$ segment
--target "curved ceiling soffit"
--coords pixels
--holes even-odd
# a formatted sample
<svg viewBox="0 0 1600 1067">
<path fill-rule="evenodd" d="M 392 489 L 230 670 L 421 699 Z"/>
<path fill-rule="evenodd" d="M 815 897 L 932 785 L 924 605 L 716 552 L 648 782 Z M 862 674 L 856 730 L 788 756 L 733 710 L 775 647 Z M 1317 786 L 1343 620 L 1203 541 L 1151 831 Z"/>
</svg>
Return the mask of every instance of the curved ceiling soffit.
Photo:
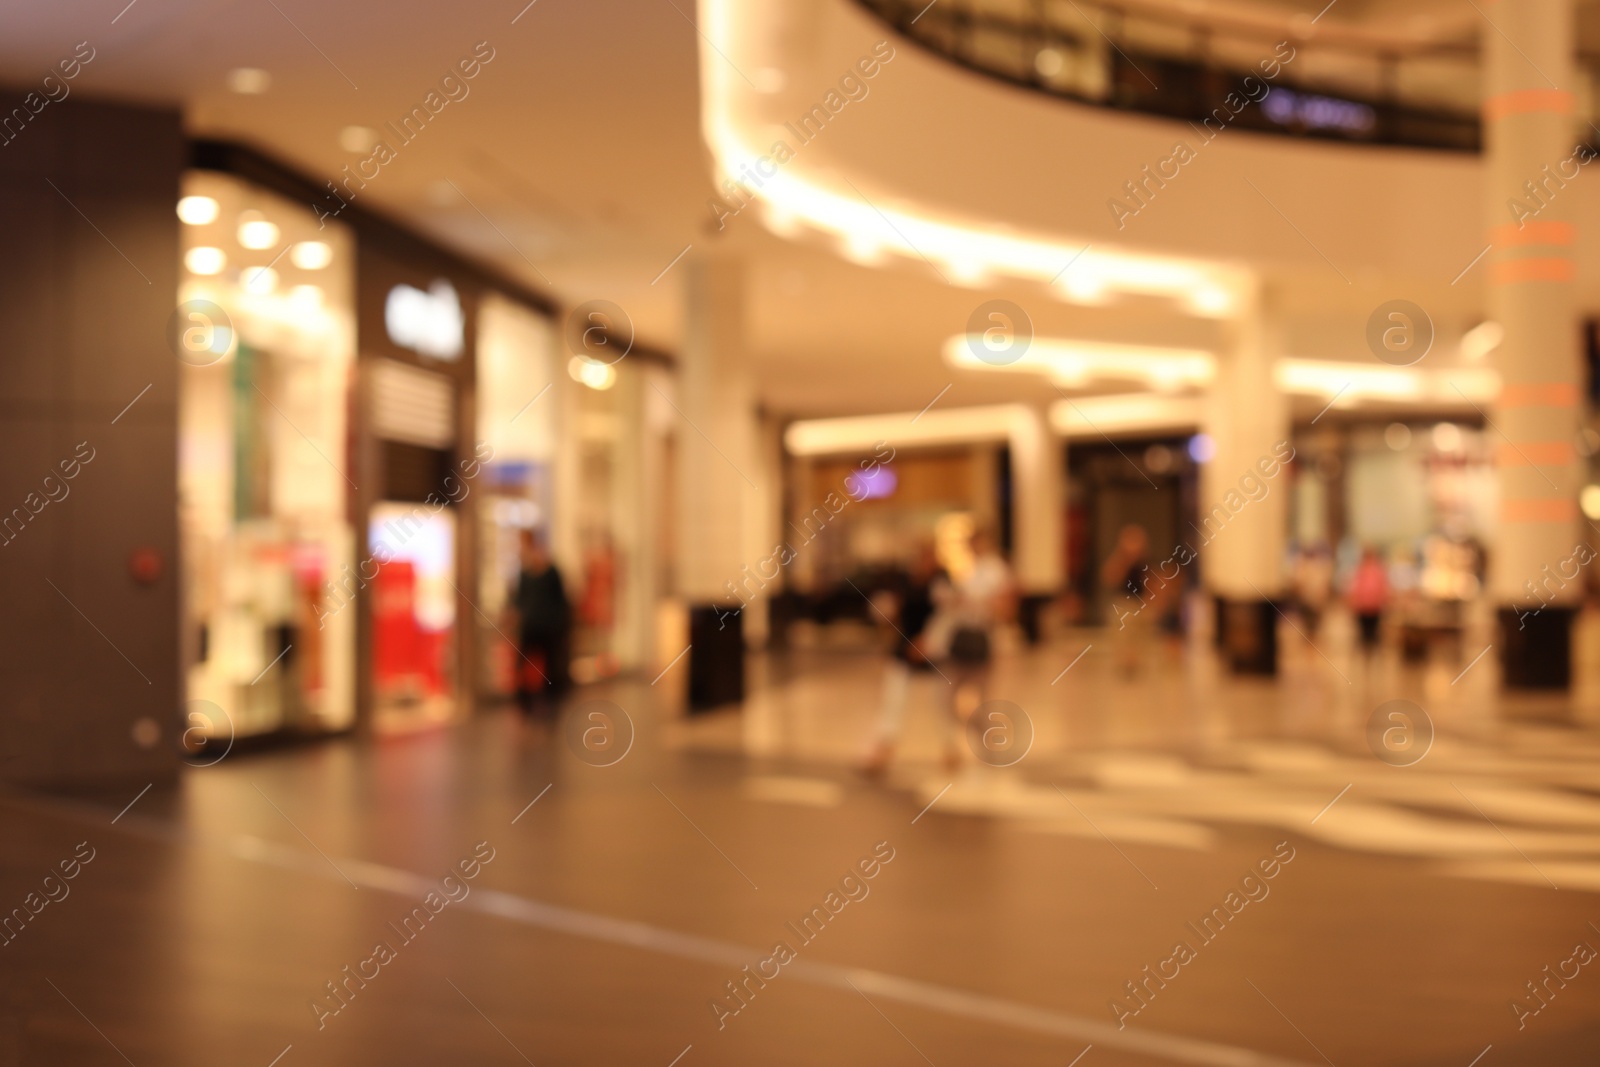
<svg viewBox="0 0 1600 1067">
<path fill-rule="evenodd" d="M 718 187 L 738 189 L 723 183 L 759 184 L 759 194 L 750 197 L 764 226 L 779 236 L 822 238 L 855 263 L 876 264 L 895 258 L 924 264 L 947 283 L 977 287 L 1001 279 L 1041 284 L 1065 303 L 1092 306 L 1127 296 L 1158 298 L 1182 313 L 1211 319 L 1239 317 L 1255 302 L 1260 273 L 1234 262 L 1133 251 L 1066 233 L 1014 232 L 999 220 L 962 217 L 932 205 L 868 199 L 845 174 L 831 174 L 841 185 L 769 155 L 756 146 L 769 142 L 760 94 L 745 72 L 767 73 L 762 56 L 778 53 L 774 10 L 728 0 L 699 0 L 700 27 L 707 47 L 701 48 L 702 134 L 712 154 Z M 729 209 L 742 210 L 744 205 L 730 194 Z"/>
</svg>

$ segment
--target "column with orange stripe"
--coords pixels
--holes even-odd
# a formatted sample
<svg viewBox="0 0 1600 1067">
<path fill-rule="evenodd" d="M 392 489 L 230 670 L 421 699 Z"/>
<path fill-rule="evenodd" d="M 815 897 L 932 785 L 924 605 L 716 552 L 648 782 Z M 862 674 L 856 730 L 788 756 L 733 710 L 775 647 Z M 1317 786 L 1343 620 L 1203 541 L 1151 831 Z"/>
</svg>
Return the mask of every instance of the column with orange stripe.
<svg viewBox="0 0 1600 1067">
<path fill-rule="evenodd" d="M 1531 596 L 1526 583 L 1539 581 L 1544 568 L 1569 557 L 1578 538 L 1576 496 L 1580 477 L 1573 443 L 1579 424 L 1580 341 L 1573 294 L 1575 229 L 1571 221 L 1576 193 L 1559 168 L 1574 152 L 1574 97 L 1571 91 L 1574 41 L 1572 0 L 1498 0 L 1483 7 L 1485 165 L 1492 250 L 1488 261 L 1489 311 L 1506 330 L 1495 360 L 1504 384 L 1492 413 L 1501 507 L 1489 586 L 1502 622 L 1498 641 L 1508 685 L 1557 689 L 1570 683 L 1570 631 L 1579 582 Z"/>
</svg>

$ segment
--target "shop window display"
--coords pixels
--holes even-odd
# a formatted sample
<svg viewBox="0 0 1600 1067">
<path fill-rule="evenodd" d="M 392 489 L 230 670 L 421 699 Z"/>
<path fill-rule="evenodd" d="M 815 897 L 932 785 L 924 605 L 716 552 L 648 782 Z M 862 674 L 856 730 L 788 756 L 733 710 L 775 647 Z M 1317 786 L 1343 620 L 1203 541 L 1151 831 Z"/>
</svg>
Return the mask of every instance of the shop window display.
<svg viewBox="0 0 1600 1067">
<path fill-rule="evenodd" d="M 494 459 L 486 465 L 481 485 L 487 497 L 479 526 L 480 584 L 480 686 L 482 692 L 496 699 L 508 699 L 516 689 L 519 672 L 529 669 L 513 643 L 517 628 L 509 598 L 521 568 L 519 542 L 521 530 L 539 531 L 557 552 L 557 565 L 571 589 L 572 576 L 562 562 L 567 526 L 556 524 L 555 475 L 564 384 L 553 382 L 555 335 L 552 320 L 506 298 L 491 295 L 484 300 L 479 317 L 478 369 L 480 390 L 478 437 L 492 446 Z"/>
<path fill-rule="evenodd" d="M 369 523 L 369 542 L 377 559 L 372 587 L 373 673 L 377 719 L 391 732 L 430 723 L 448 722 L 455 714 L 456 697 L 455 672 L 455 515 L 446 507 L 427 514 L 412 504 L 383 502 L 373 506 Z"/>
<path fill-rule="evenodd" d="M 325 593 L 344 584 L 353 566 L 354 537 L 349 515 L 347 400 L 354 353 L 353 240 L 339 225 L 320 227 L 311 211 L 230 176 L 198 170 L 187 175 L 179 207 L 185 267 L 172 334 L 182 366 L 180 402 L 180 508 L 186 572 L 184 606 L 187 697 L 222 710 L 202 717 L 207 725 L 185 734 L 188 743 L 264 734 L 337 731 L 353 725 L 355 615 Z"/>
</svg>

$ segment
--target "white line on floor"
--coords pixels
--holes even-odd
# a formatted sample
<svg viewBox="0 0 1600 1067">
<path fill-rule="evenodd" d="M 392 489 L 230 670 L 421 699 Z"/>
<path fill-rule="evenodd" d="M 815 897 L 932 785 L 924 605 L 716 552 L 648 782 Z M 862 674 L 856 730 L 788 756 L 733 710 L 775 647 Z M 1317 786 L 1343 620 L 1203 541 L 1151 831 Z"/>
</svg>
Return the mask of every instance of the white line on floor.
<svg viewBox="0 0 1600 1067">
<path fill-rule="evenodd" d="M 850 993 L 854 987 L 867 994 L 950 1016 L 1158 1057 L 1169 1061 L 1211 1067 L 1313 1067 L 1305 1061 L 1284 1059 L 1237 1046 L 1146 1029 L 1118 1028 L 1108 1022 L 876 971 L 798 958 L 786 966 L 785 973 L 804 983 Z M 536 928 L 716 966 L 737 968 L 763 957 L 758 949 L 627 920 L 561 907 L 503 891 L 480 888 L 461 900 L 459 907 Z M 330 881 L 340 880 L 319 857 L 285 844 L 252 837 L 204 838 L 160 821 L 136 817 L 120 829 L 131 836 L 187 847 L 219 848 L 237 858 Z M 364 860 L 341 858 L 344 875 L 364 887 L 417 900 L 436 887 L 434 878 Z M 70 801 L 0 798 L 0 805 L 46 811 L 87 822 L 104 818 L 102 809 Z"/>
</svg>

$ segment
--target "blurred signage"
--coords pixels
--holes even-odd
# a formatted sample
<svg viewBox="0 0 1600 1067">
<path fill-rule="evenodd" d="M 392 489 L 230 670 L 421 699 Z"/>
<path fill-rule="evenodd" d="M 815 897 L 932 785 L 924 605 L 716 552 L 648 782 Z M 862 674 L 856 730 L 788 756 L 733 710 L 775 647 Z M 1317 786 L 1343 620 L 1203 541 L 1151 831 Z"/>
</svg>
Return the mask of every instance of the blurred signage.
<svg viewBox="0 0 1600 1067">
<path fill-rule="evenodd" d="M 897 485 L 898 480 L 893 470 L 886 466 L 875 466 L 870 469 L 853 473 L 845 479 L 847 492 L 856 500 L 883 499 L 892 495 Z"/>
<path fill-rule="evenodd" d="M 464 317 L 458 293 L 447 280 L 434 280 L 427 292 L 405 284 L 396 285 L 389 291 L 385 305 L 385 326 L 390 338 L 395 344 L 435 359 L 455 361 L 461 356 L 464 346 Z"/>
<path fill-rule="evenodd" d="M 1279 125 L 1304 129 L 1330 129 L 1355 134 L 1369 133 L 1377 123 L 1374 109 L 1367 105 L 1331 97 L 1297 92 L 1275 86 L 1260 105 L 1268 119 Z"/>
</svg>

